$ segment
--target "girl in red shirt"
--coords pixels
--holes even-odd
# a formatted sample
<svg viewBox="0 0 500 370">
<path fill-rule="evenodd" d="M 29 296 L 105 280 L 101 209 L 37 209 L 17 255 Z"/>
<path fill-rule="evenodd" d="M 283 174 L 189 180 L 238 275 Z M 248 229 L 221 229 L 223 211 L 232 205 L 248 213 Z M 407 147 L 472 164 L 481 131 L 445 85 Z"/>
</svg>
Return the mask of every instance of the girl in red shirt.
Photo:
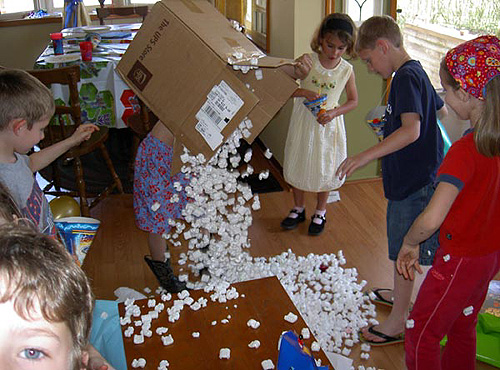
<svg viewBox="0 0 500 370">
<path fill-rule="evenodd" d="M 477 316 L 486 296 L 489 283 L 500 269 L 500 149 L 500 40 L 494 36 L 483 36 L 459 45 L 447 53 L 441 64 L 440 72 L 441 84 L 446 92 L 445 101 L 461 119 L 469 119 L 473 129 L 451 147 L 438 172 L 436 190 L 429 204 L 415 221 L 405 237 L 396 263 L 398 272 L 408 279 L 413 279 L 415 270 L 422 273 L 418 260 L 420 243 L 440 228 L 439 247 L 433 265 L 420 289 L 411 314 L 406 324 L 405 339 L 406 361 L 408 369 L 475 369 Z M 441 355 L 440 342 L 446 334 L 449 338 Z"/>
</svg>

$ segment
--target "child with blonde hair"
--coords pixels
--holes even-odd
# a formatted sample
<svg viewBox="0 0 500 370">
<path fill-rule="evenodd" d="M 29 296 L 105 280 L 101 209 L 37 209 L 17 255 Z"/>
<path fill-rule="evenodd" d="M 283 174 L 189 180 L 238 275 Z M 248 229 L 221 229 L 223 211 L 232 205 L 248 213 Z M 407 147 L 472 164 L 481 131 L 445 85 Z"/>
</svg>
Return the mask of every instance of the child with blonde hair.
<svg viewBox="0 0 500 370">
<path fill-rule="evenodd" d="M 375 301 L 391 306 L 391 312 L 387 319 L 378 325 L 371 325 L 363 329 L 361 339 L 374 346 L 398 343 L 403 341 L 404 323 L 408 314 L 413 292 L 420 284 L 405 280 L 397 271 L 395 263 L 405 234 L 415 219 L 428 203 L 434 191 L 434 182 L 437 170 L 443 158 L 444 143 L 437 121 L 448 113 L 444 103 L 437 94 L 420 62 L 412 59 L 404 47 L 401 31 L 395 20 L 388 16 L 374 16 L 363 22 L 360 27 L 356 47 L 359 57 L 366 63 L 368 70 L 377 73 L 384 79 L 392 78 L 384 118 L 383 141 L 345 160 L 340 166 L 337 172 L 340 178 L 350 175 L 357 169 L 376 159 L 382 158 L 382 174 L 385 196 L 388 200 L 387 211 L 387 231 L 389 258 L 393 262 L 394 289 L 374 289 Z M 431 266 L 438 245 L 436 233 L 421 244 L 420 264 Z"/>
<path fill-rule="evenodd" d="M 319 235 L 323 232 L 326 221 L 326 205 L 330 191 L 337 189 L 343 184 L 343 180 L 336 178 L 335 172 L 340 164 L 347 156 L 347 142 L 343 115 L 354 109 L 357 105 L 358 97 L 355 82 L 355 77 L 352 65 L 343 58 L 344 53 L 354 57 L 354 43 L 356 35 L 356 27 L 348 14 L 334 13 L 324 18 L 312 39 L 311 46 L 314 53 L 306 55 L 312 66 L 307 76 L 301 82 L 301 86 L 294 94 L 295 99 L 285 147 L 284 166 L 284 178 L 292 187 L 295 206 L 281 223 L 281 227 L 286 230 L 294 229 L 305 220 L 305 192 L 313 192 L 317 194 L 316 210 L 312 218 L 308 231 L 309 235 Z M 318 100 L 322 95 L 326 95 L 326 102 L 324 108 L 318 112 L 317 116 L 313 115 L 303 103 Z M 339 104 L 339 97 L 344 90 L 348 98 L 343 104 Z"/>
<path fill-rule="evenodd" d="M 498 227 L 500 221 L 500 40 L 494 36 L 482 36 L 461 44 L 450 50 L 442 61 L 440 71 L 441 84 L 446 93 L 445 102 L 456 112 L 460 119 L 470 120 L 472 128 L 464 137 L 453 144 L 438 171 L 436 190 L 429 204 L 415 221 L 406 235 L 397 259 L 397 269 L 405 278 L 413 280 L 415 270 L 422 273 L 418 258 L 420 249 L 419 244 L 439 229 L 439 247 L 434 262 L 421 287 L 406 327 L 405 338 L 406 362 L 408 369 L 474 369 L 476 360 L 476 326 L 478 314 L 484 301 L 490 282 L 500 269 L 500 232 Z M 441 353 L 440 341 L 446 334 L 448 338 L 446 346 Z"/>
<path fill-rule="evenodd" d="M 55 228 L 52 215 L 46 199 L 35 178 L 34 173 L 44 168 L 69 149 L 88 139 L 98 127 L 92 124 L 81 124 L 70 137 L 29 155 L 26 154 L 44 138 L 44 131 L 50 121 L 55 109 L 55 105 L 51 91 L 34 77 L 25 71 L 20 70 L 0 69 L 0 180 L 8 189 L 23 217 L 32 221 L 43 233 L 55 235 Z"/>
</svg>

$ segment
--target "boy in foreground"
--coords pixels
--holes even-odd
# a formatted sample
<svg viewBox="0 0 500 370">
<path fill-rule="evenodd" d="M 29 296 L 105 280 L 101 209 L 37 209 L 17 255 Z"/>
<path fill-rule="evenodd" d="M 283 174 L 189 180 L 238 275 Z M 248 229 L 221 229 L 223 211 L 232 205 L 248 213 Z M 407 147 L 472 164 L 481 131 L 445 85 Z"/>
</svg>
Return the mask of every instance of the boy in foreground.
<svg viewBox="0 0 500 370">
<path fill-rule="evenodd" d="M 111 368 L 88 343 L 92 319 L 93 297 L 89 283 L 84 273 L 61 244 L 53 239 L 30 228 L 8 223 L 0 227 L 0 316 L 2 320 L 0 331 L 0 369 L 40 369 L 61 370 L 94 369 L 104 370 Z"/>
</svg>

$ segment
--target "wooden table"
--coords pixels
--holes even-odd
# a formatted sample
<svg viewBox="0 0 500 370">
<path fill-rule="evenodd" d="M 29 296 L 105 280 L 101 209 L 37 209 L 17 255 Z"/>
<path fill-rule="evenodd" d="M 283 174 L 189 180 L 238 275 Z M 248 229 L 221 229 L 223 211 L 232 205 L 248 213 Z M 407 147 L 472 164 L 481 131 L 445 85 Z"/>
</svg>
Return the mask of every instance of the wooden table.
<svg viewBox="0 0 500 370">
<path fill-rule="evenodd" d="M 161 312 L 158 319 L 152 321 L 153 336 L 145 339 L 144 343 L 135 345 L 132 338 L 124 337 L 124 346 L 129 369 L 133 359 L 143 358 L 147 360 L 146 369 L 156 369 L 162 359 L 169 360 L 171 369 L 262 369 L 261 362 L 271 358 L 276 368 L 278 357 L 278 341 L 283 331 L 293 330 L 298 334 L 306 325 L 299 313 L 276 277 L 270 277 L 233 284 L 240 294 L 239 298 L 224 303 L 212 302 L 209 294 L 199 290 L 190 292 L 190 296 L 196 300 L 202 296 L 208 299 L 207 307 L 194 311 L 186 306 L 181 312 L 179 320 L 174 323 L 168 322 L 168 314 L 166 310 L 177 297 L 175 293 L 170 301 L 164 302 L 165 310 Z M 167 327 L 174 340 L 173 344 L 164 346 L 155 331 L 160 326 Z M 147 299 L 135 301 L 143 314 L 152 309 L 147 306 Z M 219 359 L 219 351 L 222 347 L 231 349 L 230 359 Z M 290 312 L 298 315 L 298 320 L 293 324 L 284 320 L 284 316 Z M 329 364 L 324 352 L 313 352 L 314 358 L 320 358 L 323 365 Z M 253 318 L 261 323 L 260 328 L 254 329 L 247 326 L 248 320 Z M 256 339 L 260 341 L 260 348 L 250 349 L 247 344 Z M 120 316 L 124 316 L 124 305 L 122 302 L 119 306 Z M 311 338 L 304 341 L 309 348 L 314 338 L 311 333 Z M 220 323 L 230 314 L 229 324 Z M 200 332 L 199 338 L 192 338 L 192 332 Z M 129 324 L 121 327 L 123 333 Z M 136 327 L 135 333 L 140 333 L 140 327 Z M 157 303 L 161 301 L 159 297 L 156 298 Z M 211 325 L 216 319 L 217 325 Z"/>
<path fill-rule="evenodd" d="M 76 64 L 80 66 L 81 79 L 78 85 L 82 115 L 82 122 L 88 121 L 99 125 L 114 128 L 128 128 L 128 119 L 131 115 L 140 113 L 140 105 L 134 93 L 115 71 L 116 66 L 141 27 L 141 23 L 120 24 L 105 26 L 99 26 L 107 29 L 98 32 L 103 38 L 97 48 L 92 51 L 92 61 L 81 61 L 79 42 L 84 41 L 87 34 L 84 27 L 69 28 L 61 31 L 63 35 L 64 55 L 55 57 L 52 43 L 50 43 L 38 58 L 35 64 L 35 69 L 52 69 Z M 67 104 L 69 100 L 69 91 L 54 83 L 51 87 L 54 98 Z M 62 59 L 58 62 L 52 59 L 72 57 L 73 61 Z"/>
</svg>

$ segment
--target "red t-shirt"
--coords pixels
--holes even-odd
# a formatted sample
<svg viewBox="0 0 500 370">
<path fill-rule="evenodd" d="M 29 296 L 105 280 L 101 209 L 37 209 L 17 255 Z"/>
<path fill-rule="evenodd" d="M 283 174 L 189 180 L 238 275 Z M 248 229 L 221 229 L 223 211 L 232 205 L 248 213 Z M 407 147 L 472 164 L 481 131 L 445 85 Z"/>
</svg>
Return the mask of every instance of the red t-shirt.
<svg viewBox="0 0 500 370">
<path fill-rule="evenodd" d="M 472 256 L 485 255 L 500 250 L 500 156 L 492 157 L 487 157 L 479 153 L 474 145 L 473 133 L 469 133 L 451 146 L 438 172 L 437 181 L 450 183 L 456 186 L 460 191 L 440 229 L 439 242 L 446 252 L 458 256 Z"/>
</svg>

